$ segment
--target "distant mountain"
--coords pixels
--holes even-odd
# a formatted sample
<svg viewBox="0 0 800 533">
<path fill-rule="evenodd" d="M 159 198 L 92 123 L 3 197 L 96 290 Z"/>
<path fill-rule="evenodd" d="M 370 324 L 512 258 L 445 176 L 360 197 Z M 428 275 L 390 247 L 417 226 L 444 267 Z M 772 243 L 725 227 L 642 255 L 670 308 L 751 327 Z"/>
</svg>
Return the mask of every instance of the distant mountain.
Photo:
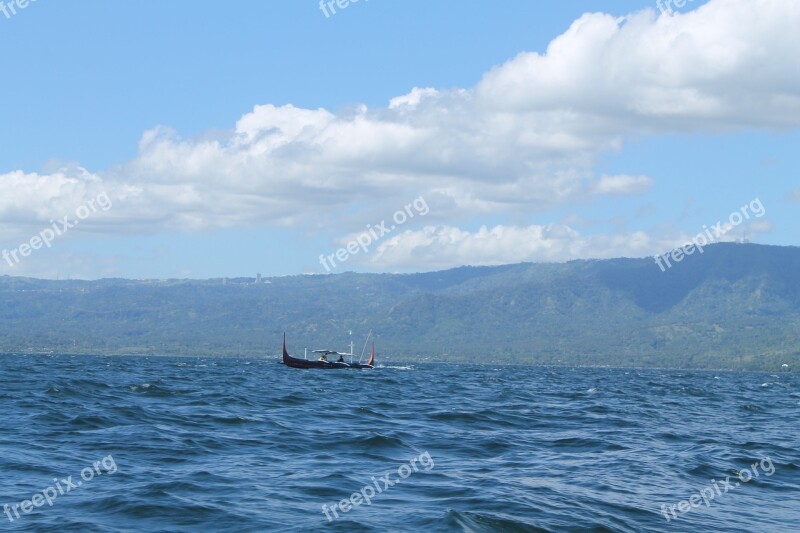
<svg viewBox="0 0 800 533">
<path fill-rule="evenodd" d="M 520 264 L 491 267 L 464 267 L 438 272 L 414 274 L 361 274 L 309 275 L 269 278 L 255 284 L 255 279 L 139 281 L 116 279 L 93 281 L 50 281 L 0 276 L 0 352 L 129 353 L 192 355 L 273 355 L 279 352 L 281 332 L 287 331 L 291 352 L 302 355 L 303 347 L 346 349 L 351 329 L 358 351 L 369 328 L 376 333 L 378 350 L 384 359 L 479 362 L 781 370 L 783 363 L 800 369 L 800 248 L 722 243 L 706 247 L 663 272 L 652 259 L 579 260 L 561 264 Z"/>
</svg>

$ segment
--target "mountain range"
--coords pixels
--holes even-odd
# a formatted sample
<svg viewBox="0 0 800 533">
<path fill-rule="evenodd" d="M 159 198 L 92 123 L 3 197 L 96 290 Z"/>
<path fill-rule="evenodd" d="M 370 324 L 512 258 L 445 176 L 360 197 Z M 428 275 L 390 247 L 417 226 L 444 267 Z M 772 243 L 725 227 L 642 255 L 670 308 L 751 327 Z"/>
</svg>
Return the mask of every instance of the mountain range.
<svg viewBox="0 0 800 533">
<path fill-rule="evenodd" d="M 800 248 L 718 242 L 664 270 L 651 258 L 629 258 L 457 268 L 438 272 L 407 274 L 349 273 L 258 278 L 191 280 L 45 280 L 0 276 L 0 351 L 38 353 L 269 356 L 279 353 L 282 333 L 286 331 L 291 353 L 302 356 L 304 347 L 348 350 L 351 338 L 360 354 L 366 333 L 374 330 L 379 361 L 420 361 L 768 370 L 777 371 L 800 368 Z"/>
</svg>

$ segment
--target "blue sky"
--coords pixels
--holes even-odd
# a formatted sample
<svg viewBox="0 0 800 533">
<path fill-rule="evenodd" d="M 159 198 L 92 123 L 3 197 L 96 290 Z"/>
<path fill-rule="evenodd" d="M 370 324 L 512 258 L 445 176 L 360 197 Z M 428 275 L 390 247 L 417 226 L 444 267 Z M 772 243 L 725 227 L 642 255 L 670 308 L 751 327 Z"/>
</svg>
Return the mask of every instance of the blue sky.
<svg viewBox="0 0 800 533">
<path fill-rule="evenodd" d="M 422 197 L 427 209 L 337 264 L 331 271 L 425 271 L 461 265 L 648 255 L 665 252 L 758 197 L 765 211 L 726 234 L 769 244 L 798 245 L 800 88 L 798 8 L 792 1 L 698 0 L 662 15 L 653 2 L 490 2 L 360 0 L 326 18 L 317 1 L 131 2 L 37 0 L 8 18 L 0 14 L 0 45 L 6 89 L 0 109 L 0 248 L 16 251 L 58 220 L 105 193 L 114 206 L 93 212 L 79 225 L 19 259 L 0 261 L 0 274 L 56 278 L 130 277 L 134 278 L 207 277 L 325 273 L 318 256 L 333 256 L 373 226 Z"/>
</svg>

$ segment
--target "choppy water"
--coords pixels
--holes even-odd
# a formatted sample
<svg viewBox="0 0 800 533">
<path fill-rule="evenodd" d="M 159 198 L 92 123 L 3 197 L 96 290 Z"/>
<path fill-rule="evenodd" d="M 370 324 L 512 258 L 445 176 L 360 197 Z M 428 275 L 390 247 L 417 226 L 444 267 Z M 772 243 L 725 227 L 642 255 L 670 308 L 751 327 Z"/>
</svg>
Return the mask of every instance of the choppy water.
<svg viewBox="0 0 800 533">
<path fill-rule="evenodd" d="M 0 503 L 10 507 L 0 518 L 0 529 L 22 531 L 780 531 L 800 531 L 800 379 L 797 374 L 726 373 L 563 368 L 426 365 L 386 367 L 370 371 L 300 371 L 277 365 L 275 360 L 0 355 L 2 431 L 0 435 Z M 11 507 L 48 489 L 52 507 L 42 498 L 29 514 Z M 660 508 L 684 501 L 690 509 L 667 521 Z M 330 507 L 364 490 L 347 512 Z M 704 490 L 710 505 L 691 506 L 688 499 Z M 743 484 L 736 473 L 760 474 Z M 67 476 L 76 487 L 66 491 Z"/>
</svg>

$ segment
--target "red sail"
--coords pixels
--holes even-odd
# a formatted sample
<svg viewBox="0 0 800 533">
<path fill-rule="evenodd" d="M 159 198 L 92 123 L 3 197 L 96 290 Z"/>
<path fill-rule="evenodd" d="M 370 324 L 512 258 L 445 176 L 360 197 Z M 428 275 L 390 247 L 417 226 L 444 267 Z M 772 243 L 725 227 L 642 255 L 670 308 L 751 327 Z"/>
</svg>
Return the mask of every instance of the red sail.
<svg viewBox="0 0 800 533">
<path fill-rule="evenodd" d="M 372 343 L 371 356 L 368 362 L 367 363 L 368 366 L 374 366 L 375 358 L 374 339 Z"/>
</svg>

